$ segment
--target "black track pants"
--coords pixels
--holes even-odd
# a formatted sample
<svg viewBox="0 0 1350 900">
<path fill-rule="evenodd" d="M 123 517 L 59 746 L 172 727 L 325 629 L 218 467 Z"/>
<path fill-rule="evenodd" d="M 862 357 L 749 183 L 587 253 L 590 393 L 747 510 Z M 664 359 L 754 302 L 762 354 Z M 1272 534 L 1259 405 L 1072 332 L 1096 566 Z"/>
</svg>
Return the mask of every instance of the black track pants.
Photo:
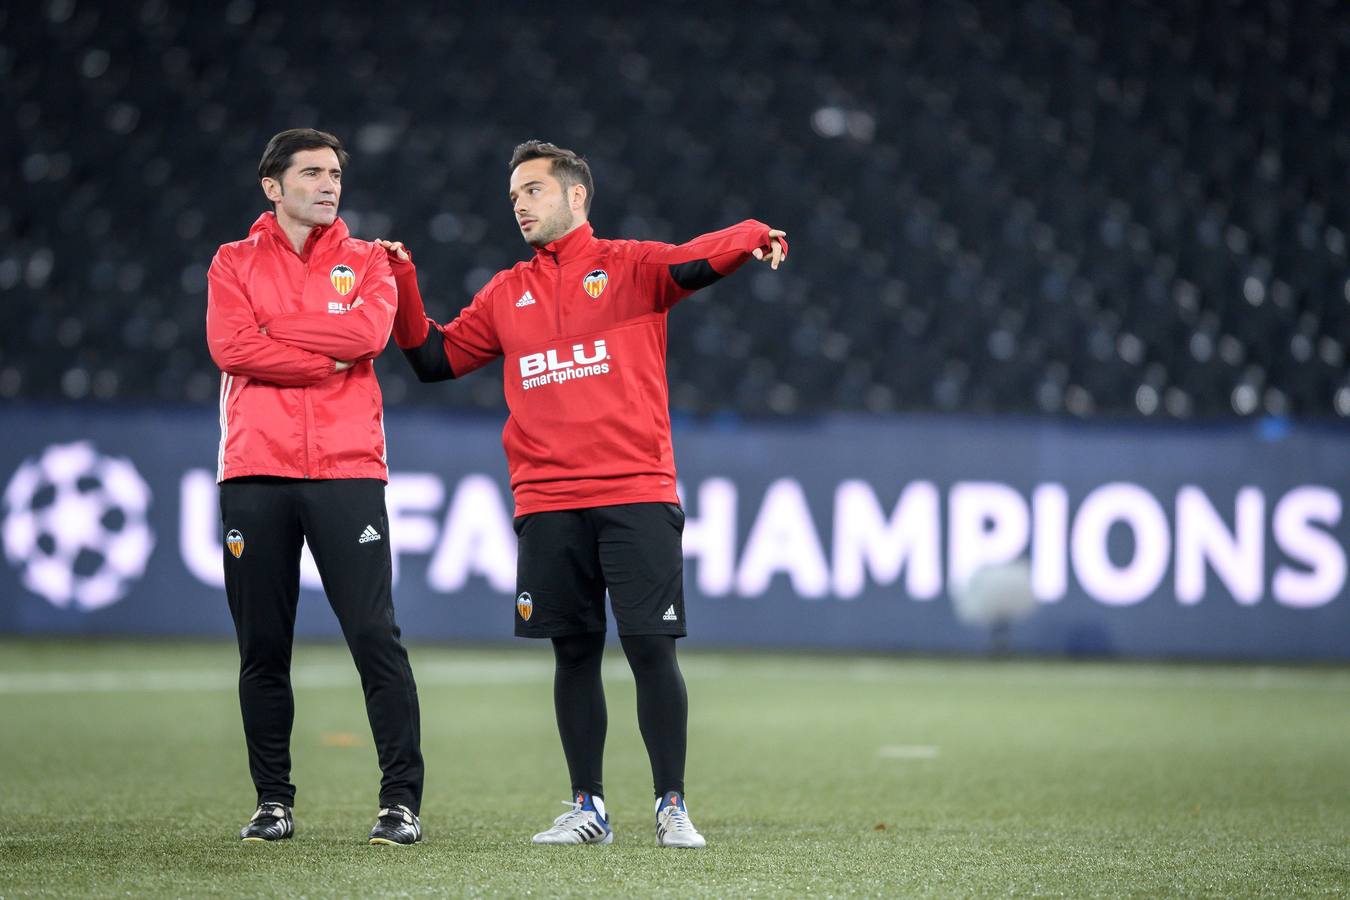
<svg viewBox="0 0 1350 900">
<path fill-rule="evenodd" d="M 383 482 L 375 479 L 303 480 L 247 478 L 229 480 L 220 485 L 226 592 L 238 639 L 241 661 L 239 691 L 250 769 L 259 800 L 294 804 L 295 788 L 290 779 L 290 738 L 294 714 L 290 670 L 302 543 L 307 540 L 361 679 L 367 712 L 382 773 L 380 805 L 403 804 L 418 812 L 423 786 L 419 709 L 415 683 L 394 615 L 391 586 L 391 561 Z"/>
</svg>

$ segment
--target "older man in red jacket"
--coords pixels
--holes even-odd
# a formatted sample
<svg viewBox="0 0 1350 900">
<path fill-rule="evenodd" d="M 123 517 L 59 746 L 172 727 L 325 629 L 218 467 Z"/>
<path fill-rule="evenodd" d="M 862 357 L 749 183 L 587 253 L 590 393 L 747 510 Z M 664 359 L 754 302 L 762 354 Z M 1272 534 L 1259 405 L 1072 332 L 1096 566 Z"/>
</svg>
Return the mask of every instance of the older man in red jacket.
<svg viewBox="0 0 1350 900">
<path fill-rule="evenodd" d="M 393 613 L 388 525 L 383 492 L 387 478 L 380 392 L 371 360 L 384 350 L 395 314 L 395 289 L 386 252 L 374 243 L 353 239 L 337 213 L 347 155 L 336 137 L 313 129 L 290 129 L 272 138 L 258 167 L 262 188 L 274 210 L 261 214 L 245 239 L 220 246 L 208 273 L 207 341 L 221 375 L 219 473 L 226 590 L 241 655 L 239 690 L 250 770 L 257 792 L 257 810 L 240 835 L 245 842 L 288 839 L 294 832 L 289 744 L 294 712 L 290 668 L 302 544 L 308 542 L 361 678 L 381 771 L 380 810 L 369 842 L 402 845 L 422 839 L 418 815 L 424 779 L 416 685 Z"/>
<path fill-rule="evenodd" d="M 682 577 L 682 513 L 676 493 L 665 364 L 667 313 L 674 304 L 755 258 L 777 268 L 788 250 L 784 233 L 752 219 L 679 245 L 645 241 L 597 239 L 587 220 L 594 188 L 588 164 L 572 151 L 532 140 L 517 147 L 510 164 L 510 202 L 523 237 L 535 250 L 534 257 L 494 276 L 454 321 L 443 327 L 426 318 L 411 260 L 402 244 L 380 241 L 389 250 L 399 292 L 394 337 L 423 381 L 457 377 L 504 356 L 505 396 L 510 412 L 502 435 L 516 504 L 515 527 L 519 540 L 515 627 L 517 636 L 552 639 L 555 656 L 554 706 L 572 786 L 571 809 L 532 839 L 537 844 L 609 844 L 614 838 L 603 799 L 602 764 L 607 718 L 600 672 L 607 625 L 604 604 L 607 593 L 636 686 L 640 729 L 649 754 L 656 798 L 656 842 L 663 847 L 699 848 L 706 844 L 688 816 L 684 796 L 688 698 L 675 654 L 675 640 L 686 633 Z"/>
</svg>

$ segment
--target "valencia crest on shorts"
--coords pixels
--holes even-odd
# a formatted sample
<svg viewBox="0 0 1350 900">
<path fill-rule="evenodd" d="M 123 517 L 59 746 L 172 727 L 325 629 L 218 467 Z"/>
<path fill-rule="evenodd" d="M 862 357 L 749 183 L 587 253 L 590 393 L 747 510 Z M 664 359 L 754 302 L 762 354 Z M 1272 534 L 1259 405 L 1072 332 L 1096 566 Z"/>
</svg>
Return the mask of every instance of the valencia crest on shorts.
<svg viewBox="0 0 1350 900">
<path fill-rule="evenodd" d="M 330 272 L 330 281 L 338 293 L 345 296 L 355 287 L 355 272 L 348 266 L 340 264 L 333 267 Z"/>
<path fill-rule="evenodd" d="M 583 281 L 583 287 L 592 298 L 597 299 L 605 289 L 608 279 L 608 275 L 606 271 L 602 269 L 596 269 L 587 274 Z"/>
<path fill-rule="evenodd" d="M 240 558 L 243 552 L 245 544 L 244 538 L 239 530 L 235 529 L 231 529 L 227 534 L 225 540 L 226 546 L 230 552 L 236 559 Z"/>
<path fill-rule="evenodd" d="M 533 602 L 530 592 L 521 592 L 516 599 L 516 605 L 518 613 L 523 621 L 527 621 L 531 618 L 533 611 Z"/>
</svg>

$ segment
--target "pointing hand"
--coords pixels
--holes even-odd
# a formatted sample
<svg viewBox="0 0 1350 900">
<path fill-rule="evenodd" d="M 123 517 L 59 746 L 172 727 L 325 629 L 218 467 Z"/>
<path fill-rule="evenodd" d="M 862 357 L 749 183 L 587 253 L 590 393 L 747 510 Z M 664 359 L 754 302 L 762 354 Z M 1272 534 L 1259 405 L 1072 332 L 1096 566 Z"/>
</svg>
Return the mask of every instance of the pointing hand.
<svg viewBox="0 0 1350 900">
<path fill-rule="evenodd" d="M 769 235 L 770 241 L 768 251 L 763 248 L 756 248 L 751 252 L 755 259 L 762 261 L 767 258 L 770 262 L 771 269 L 776 270 L 785 258 L 787 253 L 785 241 L 779 240 L 786 237 L 785 231 L 770 228 Z"/>
</svg>

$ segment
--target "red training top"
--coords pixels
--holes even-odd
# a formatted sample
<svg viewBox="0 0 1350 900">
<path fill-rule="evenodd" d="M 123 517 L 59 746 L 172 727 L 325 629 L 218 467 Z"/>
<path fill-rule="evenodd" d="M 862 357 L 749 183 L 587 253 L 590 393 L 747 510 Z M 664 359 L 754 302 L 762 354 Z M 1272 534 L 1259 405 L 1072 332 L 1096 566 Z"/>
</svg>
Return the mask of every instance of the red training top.
<svg viewBox="0 0 1350 900">
<path fill-rule="evenodd" d="M 769 249 L 768 225 L 751 219 L 679 245 L 645 241 L 596 239 L 589 223 L 536 250 L 536 256 L 496 275 L 450 325 L 441 326 L 426 318 L 413 264 L 390 257 L 397 285 L 399 309 L 394 328 L 395 341 L 405 350 L 429 344 L 429 329 L 440 331 L 444 355 L 456 377 L 504 355 L 504 389 L 510 413 L 502 434 L 518 514 L 639 502 L 677 502 L 665 365 L 667 312 L 676 302 L 740 267 L 756 248 Z"/>
<path fill-rule="evenodd" d="M 371 360 L 386 346 L 395 314 L 395 290 L 386 252 L 377 244 L 351 238 L 343 220 L 312 231 L 301 254 L 296 254 L 272 211 L 256 220 L 246 239 L 220 246 L 208 272 L 207 341 L 213 359 L 222 371 L 220 398 L 221 436 L 217 480 L 256 475 L 319 479 L 378 478 L 387 481 L 381 395 Z M 353 367 L 336 373 L 335 360 L 354 361 Z"/>
</svg>

